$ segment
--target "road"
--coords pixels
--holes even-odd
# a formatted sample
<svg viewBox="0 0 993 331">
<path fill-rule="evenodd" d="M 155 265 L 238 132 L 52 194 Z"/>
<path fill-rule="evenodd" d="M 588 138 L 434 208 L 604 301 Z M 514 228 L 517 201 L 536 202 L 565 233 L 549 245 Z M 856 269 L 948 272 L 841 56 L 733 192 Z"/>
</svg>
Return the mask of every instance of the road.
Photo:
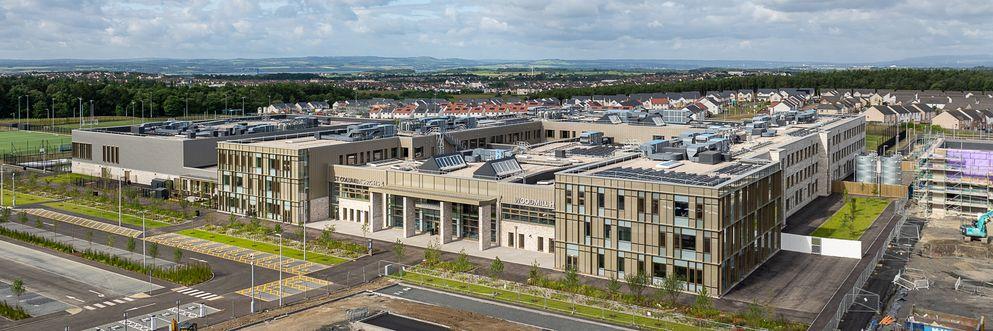
<svg viewBox="0 0 993 331">
<path fill-rule="evenodd" d="M 429 304 L 479 313 L 507 320 L 552 330 L 629 330 L 621 327 L 545 312 L 484 300 L 417 287 L 404 284 L 398 284 L 377 290 L 376 293 L 414 301 Z"/>
</svg>

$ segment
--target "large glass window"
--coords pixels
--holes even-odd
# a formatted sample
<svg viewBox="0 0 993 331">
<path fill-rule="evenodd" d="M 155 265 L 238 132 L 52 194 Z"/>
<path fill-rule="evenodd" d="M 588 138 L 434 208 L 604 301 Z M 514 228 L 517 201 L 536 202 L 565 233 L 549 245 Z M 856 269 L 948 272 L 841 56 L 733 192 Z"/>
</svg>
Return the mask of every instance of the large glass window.
<svg viewBox="0 0 993 331">
<path fill-rule="evenodd" d="M 689 217 L 689 205 L 688 198 L 684 196 L 676 196 L 674 202 L 674 216 L 679 217 Z"/>
</svg>

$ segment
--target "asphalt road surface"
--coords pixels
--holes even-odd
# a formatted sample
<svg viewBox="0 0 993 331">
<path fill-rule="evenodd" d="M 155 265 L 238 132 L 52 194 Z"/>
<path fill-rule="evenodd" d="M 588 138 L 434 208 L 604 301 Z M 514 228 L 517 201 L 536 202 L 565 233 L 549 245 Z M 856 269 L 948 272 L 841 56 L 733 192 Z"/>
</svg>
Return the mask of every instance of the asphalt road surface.
<svg viewBox="0 0 993 331">
<path fill-rule="evenodd" d="M 474 312 L 520 323 L 553 330 L 628 330 L 624 328 L 566 316 L 506 305 L 499 303 L 415 287 L 404 284 L 399 284 L 378 290 L 377 293 L 433 305 Z"/>
</svg>

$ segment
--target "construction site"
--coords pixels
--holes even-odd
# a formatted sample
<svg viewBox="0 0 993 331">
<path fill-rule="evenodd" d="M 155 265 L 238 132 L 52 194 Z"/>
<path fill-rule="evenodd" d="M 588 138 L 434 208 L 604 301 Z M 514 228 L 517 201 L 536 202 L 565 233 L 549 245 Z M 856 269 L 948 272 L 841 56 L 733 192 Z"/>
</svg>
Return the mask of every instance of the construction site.
<svg viewBox="0 0 993 331">
<path fill-rule="evenodd" d="M 909 329 L 980 330 L 989 324 L 988 317 L 993 315 L 993 308 L 989 304 L 993 299 L 993 247 L 988 231 L 993 210 L 993 140 L 961 139 L 935 134 L 918 135 L 903 164 L 904 169 L 913 169 L 911 190 L 912 202 L 907 210 L 908 220 L 899 231 L 901 239 L 892 240 L 886 256 L 877 268 L 874 277 L 882 280 L 891 279 L 890 284 L 880 287 L 878 294 L 883 301 L 873 322 L 884 330 Z"/>
</svg>

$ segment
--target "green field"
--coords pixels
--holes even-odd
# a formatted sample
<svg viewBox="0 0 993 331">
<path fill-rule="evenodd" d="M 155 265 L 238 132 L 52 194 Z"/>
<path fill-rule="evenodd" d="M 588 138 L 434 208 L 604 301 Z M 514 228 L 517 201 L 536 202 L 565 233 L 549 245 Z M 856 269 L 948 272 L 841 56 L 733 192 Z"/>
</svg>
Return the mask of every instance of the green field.
<svg viewBox="0 0 993 331">
<path fill-rule="evenodd" d="M 98 218 L 110 221 L 114 221 L 118 220 L 118 213 L 115 211 L 111 211 L 65 202 L 51 202 L 43 204 L 56 209 Z M 138 227 L 142 227 L 142 221 L 140 216 L 124 214 L 121 218 L 123 223 Z M 153 215 L 145 218 L 145 226 L 148 228 L 157 228 L 171 225 L 168 223 L 156 220 Z"/>
<path fill-rule="evenodd" d="M 196 229 L 188 229 L 177 232 L 180 234 L 201 239 L 230 245 L 273 254 L 279 254 L 279 247 L 278 245 L 235 237 L 217 233 Z M 309 250 L 307 256 L 307 261 L 327 265 L 333 265 L 348 261 L 345 259 L 318 253 Z M 283 256 L 303 260 L 303 250 L 285 247 L 282 248 Z"/>
<path fill-rule="evenodd" d="M 25 193 L 17 192 L 17 206 L 22 206 L 27 204 L 31 204 L 49 201 L 53 200 L 51 199 L 39 196 L 27 194 Z M 9 189 L 3 190 L 3 206 L 10 206 L 12 202 L 12 197 L 11 192 Z"/>
<path fill-rule="evenodd" d="M 637 315 L 629 314 L 616 311 L 607 311 L 602 308 L 588 306 L 560 300 L 489 287 L 481 285 L 468 283 L 411 272 L 407 272 L 398 278 L 411 283 L 437 288 L 452 290 L 478 297 L 521 305 L 544 310 L 578 315 L 590 318 L 604 320 L 612 323 L 629 326 L 633 324 L 637 325 L 644 329 L 677 330 L 700 330 L 709 328 L 698 326 L 694 326 Z"/>
<path fill-rule="evenodd" d="M 62 135 L 50 133 L 31 131 L 18 131 L 0 131 L 0 153 L 8 153 L 12 151 L 25 151 L 38 152 L 42 147 L 47 148 L 47 151 L 52 152 L 62 145 L 71 143 L 71 137 L 67 135 Z"/>
<path fill-rule="evenodd" d="M 865 150 L 870 151 L 876 151 L 878 147 L 886 141 L 889 137 L 884 136 L 880 135 L 866 134 L 865 139 Z"/>
<path fill-rule="evenodd" d="M 890 201 L 882 198 L 860 197 L 853 198 L 856 205 L 855 220 L 851 227 L 846 227 L 844 223 L 849 216 L 851 211 L 850 206 L 852 201 L 846 202 L 843 207 L 834 214 L 824 223 L 814 231 L 811 235 L 815 237 L 830 238 L 852 240 L 858 240 L 865 231 L 882 212 L 888 205 Z"/>
</svg>

